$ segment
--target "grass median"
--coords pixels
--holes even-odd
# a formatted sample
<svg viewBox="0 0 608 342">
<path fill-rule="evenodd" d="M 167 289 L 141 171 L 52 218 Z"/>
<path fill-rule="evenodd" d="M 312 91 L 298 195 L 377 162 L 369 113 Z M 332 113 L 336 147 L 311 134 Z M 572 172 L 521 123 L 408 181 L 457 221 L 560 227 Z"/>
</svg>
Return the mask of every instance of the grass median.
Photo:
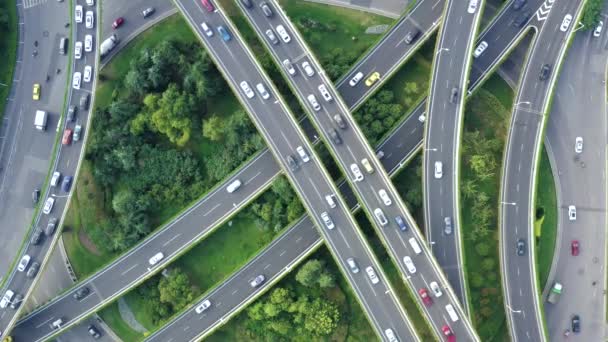
<svg viewBox="0 0 608 342">
<path fill-rule="evenodd" d="M 2 120 L 12 84 L 13 76 L 16 63 L 16 57 L 18 33 L 18 23 L 17 10 L 13 1 L 9 0 L 0 0 L 0 60 L 5 61 L 0 64 L 0 118 Z"/>
</svg>

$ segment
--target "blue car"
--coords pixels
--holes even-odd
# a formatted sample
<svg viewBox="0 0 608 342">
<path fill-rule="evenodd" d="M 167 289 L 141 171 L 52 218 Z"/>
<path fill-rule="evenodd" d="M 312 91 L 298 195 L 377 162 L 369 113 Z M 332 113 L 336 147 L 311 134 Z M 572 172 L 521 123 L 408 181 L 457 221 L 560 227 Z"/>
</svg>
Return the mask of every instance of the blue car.
<svg viewBox="0 0 608 342">
<path fill-rule="evenodd" d="M 395 219 L 396 222 L 400 229 L 400 230 L 405 231 L 407 231 L 407 226 L 405 222 L 401 216 L 396 216 Z"/>
<path fill-rule="evenodd" d="M 72 176 L 67 176 L 63 178 L 62 185 L 61 187 L 64 192 L 69 192 L 70 190 L 73 178 Z"/>
<path fill-rule="evenodd" d="M 219 26 L 217 29 L 219 33 L 222 37 L 222 39 L 226 42 L 230 41 L 232 37 L 231 36 L 227 29 L 223 26 Z"/>
</svg>

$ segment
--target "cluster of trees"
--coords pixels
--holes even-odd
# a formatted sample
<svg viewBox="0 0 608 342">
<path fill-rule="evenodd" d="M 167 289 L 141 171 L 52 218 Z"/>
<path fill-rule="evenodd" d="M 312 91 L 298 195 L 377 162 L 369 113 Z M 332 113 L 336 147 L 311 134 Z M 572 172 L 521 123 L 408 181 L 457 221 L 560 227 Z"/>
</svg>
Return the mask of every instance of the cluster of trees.
<svg viewBox="0 0 608 342">
<path fill-rule="evenodd" d="M 582 14 L 581 22 L 585 25 L 585 29 L 589 30 L 593 30 L 598 23 L 601 18 L 601 11 L 603 6 L 604 0 L 588 0 L 583 11 L 583 16 Z"/>
<path fill-rule="evenodd" d="M 498 214 L 497 209 L 501 159 L 506 136 L 506 128 L 508 111 L 504 107 L 492 94 L 483 89 L 476 94 L 476 100 L 469 103 L 475 118 L 465 117 L 465 130 L 461 146 L 464 170 L 460 191 L 470 214 L 469 224 L 463 226 L 465 237 L 475 247 L 470 252 L 475 254 L 472 259 L 481 261 L 478 268 L 469 270 L 469 278 L 476 308 L 477 320 L 480 324 L 494 315 L 500 306 L 495 304 L 501 302 L 500 283 L 498 271 L 498 250 L 497 239 L 498 229 L 497 224 Z M 476 128 L 469 127 L 471 122 L 475 122 Z"/>
<path fill-rule="evenodd" d="M 220 115 L 207 113 L 208 102 L 229 91 L 207 54 L 199 45 L 167 40 L 150 49 L 143 49 L 132 61 L 120 88 L 113 91 L 111 104 L 98 110 L 93 119 L 93 128 L 86 155 L 91 164 L 95 182 L 102 187 L 109 205 L 105 208 L 110 218 L 87 229 L 94 243 L 107 252 L 123 252 L 148 234 L 157 223 L 157 214 L 168 207 L 178 210 L 222 179 L 245 159 L 264 146 L 253 125 L 242 110 Z M 203 159 L 196 143 L 206 139 L 206 144 L 216 144 L 218 152 Z"/>
<path fill-rule="evenodd" d="M 145 310 L 141 310 L 149 313 L 153 324 L 157 326 L 164 321 L 168 319 L 191 303 L 199 294 L 200 290 L 196 288 L 191 284 L 190 280 L 185 272 L 179 268 L 173 268 L 161 275 L 154 276 L 135 289 L 134 293 L 145 306 Z"/>
<path fill-rule="evenodd" d="M 251 206 L 251 212 L 255 215 L 258 226 L 272 229 L 277 232 L 284 228 L 286 225 L 301 217 L 304 213 L 304 209 L 299 199 L 294 192 L 288 180 L 283 175 L 273 182 L 270 192 L 266 192 L 259 197 Z"/>
<path fill-rule="evenodd" d="M 2 32 L 6 32 L 10 30 L 9 26 L 10 20 L 8 10 L 6 7 L 7 4 L 12 3 L 9 1 L 0 1 L 0 31 Z"/>
<path fill-rule="evenodd" d="M 322 288 L 335 287 L 334 275 L 327 269 L 322 261 L 312 259 L 302 266 L 297 273 L 295 278 L 298 283 L 305 286 L 300 288 L 296 286 L 283 286 L 275 288 L 271 293 L 263 297 L 247 309 L 247 330 L 251 335 L 260 337 L 264 340 L 292 340 L 303 341 L 318 340 L 322 337 L 332 334 L 337 328 L 342 315 L 339 305 L 323 295 L 322 291 L 314 291 Z M 331 279 L 331 283 L 319 280 L 322 278 Z"/>
<path fill-rule="evenodd" d="M 396 100 L 394 94 L 391 90 L 381 90 L 366 102 L 353 114 L 357 122 L 360 126 L 364 134 L 372 146 L 376 145 L 385 133 L 386 134 L 398 121 L 403 115 L 403 107 Z"/>
</svg>

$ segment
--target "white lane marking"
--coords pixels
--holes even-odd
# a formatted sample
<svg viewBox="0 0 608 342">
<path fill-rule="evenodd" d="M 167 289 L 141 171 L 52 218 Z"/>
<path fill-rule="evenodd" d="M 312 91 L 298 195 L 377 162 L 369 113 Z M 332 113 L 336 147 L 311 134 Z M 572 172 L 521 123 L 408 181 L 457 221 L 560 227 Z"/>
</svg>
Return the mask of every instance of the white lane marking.
<svg viewBox="0 0 608 342">
<path fill-rule="evenodd" d="M 343 233 L 339 228 L 340 227 L 336 227 L 333 229 L 338 229 L 339 234 L 341 235 L 345 243 L 350 250 L 351 248 L 351 247 L 348 242 L 348 241 Z M 321 229 L 323 229 L 322 227 Z"/>
<path fill-rule="evenodd" d="M 245 185 L 248 185 L 250 183 L 257 177 L 261 174 L 261 171 L 260 171 L 257 173 L 251 178 L 245 182 Z"/>
<path fill-rule="evenodd" d="M 269 267 L 272 265 L 268 264 L 263 268 L 265 270 L 269 268 Z"/>
<path fill-rule="evenodd" d="M 124 277 L 124 275 L 138 266 L 140 265 L 138 264 L 136 264 L 134 265 L 128 269 L 121 273 L 121 275 L 123 275 Z"/>
<path fill-rule="evenodd" d="M 180 233 L 178 234 L 177 234 L 169 240 L 164 243 L 163 246 L 164 247 L 165 247 L 181 235 L 181 233 Z"/>
<path fill-rule="evenodd" d="M 221 205 L 222 204 L 218 203 L 217 204 L 204 214 L 203 216 L 206 216 L 210 214 L 210 213 Z"/>
</svg>

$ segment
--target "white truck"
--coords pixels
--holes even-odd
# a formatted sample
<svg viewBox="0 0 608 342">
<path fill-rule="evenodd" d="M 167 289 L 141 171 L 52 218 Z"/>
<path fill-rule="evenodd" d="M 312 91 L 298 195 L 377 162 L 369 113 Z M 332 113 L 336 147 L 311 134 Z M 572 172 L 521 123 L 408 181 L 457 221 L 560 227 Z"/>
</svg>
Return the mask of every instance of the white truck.
<svg viewBox="0 0 608 342">
<path fill-rule="evenodd" d="M 38 110 L 36 112 L 35 118 L 35 122 L 34 122 L 36 129 L 42 131 L 46 130 L 47 121 L 48 117 L 48 113 L 46 111 Z"/>
<path fill-rule="evenodd" d="M 551 289 L 547 299 L 548 302 L 552 304 L 556 304 L 558 302 L 562 292 L 563 287 L 561 283 L 555 282 L 552 288 Z"/>
<path fill-rule="evenodd" d="M 114 34 L 108 38 L 101 43 L 100 48 L 100 57 L 102 58 L 115 48 L 114 47 L 119 43 L 119 40 L 116 34 Z"/>
</svg>

